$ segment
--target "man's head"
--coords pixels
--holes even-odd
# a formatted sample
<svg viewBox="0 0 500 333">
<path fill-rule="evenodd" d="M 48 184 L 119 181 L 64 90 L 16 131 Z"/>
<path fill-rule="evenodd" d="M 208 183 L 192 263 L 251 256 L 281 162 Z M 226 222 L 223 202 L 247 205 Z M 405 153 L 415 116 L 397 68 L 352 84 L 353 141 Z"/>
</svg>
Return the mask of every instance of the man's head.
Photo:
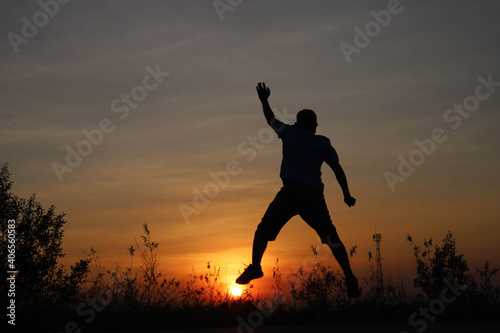
<svg viewBox="0 0 500 333">
<path fill-rule="evenodd" d="M 300 111 L 299 111 L 296 117 L 297 119 L 295 125 L 297 128 L 306 129 L 310 130 L 315 133 L 316 132 L 317 122 L 317 117 L 314 111 L 309 109 L 304 109 Z"/>
</svg>

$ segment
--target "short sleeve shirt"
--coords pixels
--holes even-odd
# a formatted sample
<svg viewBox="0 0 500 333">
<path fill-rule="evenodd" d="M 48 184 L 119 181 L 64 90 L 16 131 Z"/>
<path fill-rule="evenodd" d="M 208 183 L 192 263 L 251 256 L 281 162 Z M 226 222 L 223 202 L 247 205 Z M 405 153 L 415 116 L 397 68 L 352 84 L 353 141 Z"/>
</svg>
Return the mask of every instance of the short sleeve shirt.
<svg viewBox="0 0 500 333">
<path fill-rule="evenodd" d="M 288 180 L 309 186 L 323 193 L 324 186 L 321 179 L 321 166 L 324 161 L 328 164 L 334 163 L 339 161 L 338 156 L 329 139 L 321 135 L 317 135 L 310 130 L 297 128 L 296 126 L 284 124 L 276 120 L 274 128 L 282 142 L 283 147 L 282 149 L 283 157 L 281 167 L 280 176 L 282 180 Z"/>
</svg>

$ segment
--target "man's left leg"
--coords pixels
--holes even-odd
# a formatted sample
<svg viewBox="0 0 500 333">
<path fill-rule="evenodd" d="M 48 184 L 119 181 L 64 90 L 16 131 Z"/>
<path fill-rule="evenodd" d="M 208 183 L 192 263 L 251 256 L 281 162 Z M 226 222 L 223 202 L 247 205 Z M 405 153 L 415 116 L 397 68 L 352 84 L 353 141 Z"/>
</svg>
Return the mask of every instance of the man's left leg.
<svg viewBox="0 0 500 333">
<path fill-rule="evenodd" d="M 268 242 L 267 237 L 266 237 L 261 233 L 256 232 L 254 236 L 253 246 L 252 251 L 252 265 L 259 266 L 260 266 L 263 255 L 267 247 Z"/>
<path fill-rule="evenodd" d="M 261 261 L 269 241 L 274 241 L 282 227 L 286 224 L 289 219 L 296 214 L 293 200 L 294 194 L 283 187 L 278 193 L 275 198 L 271 203 L 265 213 L 255 232 L 252 250 L 252 264 L 248 266 L 242 274 L 237 278 L 236 283 L 241 284 L 247 284 L 252 280 L 263 276 L 261 265 Z"/>
</svg>

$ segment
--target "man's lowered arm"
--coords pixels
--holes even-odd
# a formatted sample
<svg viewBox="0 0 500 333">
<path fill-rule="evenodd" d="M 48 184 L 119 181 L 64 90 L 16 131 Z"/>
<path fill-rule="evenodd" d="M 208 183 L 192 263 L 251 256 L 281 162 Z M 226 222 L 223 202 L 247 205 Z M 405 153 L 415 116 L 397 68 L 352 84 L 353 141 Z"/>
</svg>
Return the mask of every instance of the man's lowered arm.
<svg viewBox="0 0 500 333">
<path fill-rule="evenodd" d="M 344 197 L 344 202 L 350 207 L 355 205 L 356 199 L 351 196 L 350 193 L 346 176 L 339 162 L 332 162 L 334 163 L 329 163 L 329 165 L 335 174 L 337 180 L 342 190 Z"/>
</svg>

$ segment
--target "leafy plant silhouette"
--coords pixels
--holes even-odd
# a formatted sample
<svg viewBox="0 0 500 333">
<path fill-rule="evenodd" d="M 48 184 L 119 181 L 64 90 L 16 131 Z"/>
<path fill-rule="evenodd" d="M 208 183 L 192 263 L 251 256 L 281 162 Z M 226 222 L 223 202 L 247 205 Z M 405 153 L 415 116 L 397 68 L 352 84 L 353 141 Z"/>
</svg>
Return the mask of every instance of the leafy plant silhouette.
<svg viewBox="0 0 500 333">
<path fill-rule="evenodd" d="M 298 282 L 291 282 L 291 295 L 299 308 L 333 309 L 337 305 L 345 303 L 345 289 L 343 276 L 338 270 L 334 271 L 331 266 L 325 266 L 322 262 L 315 247 L 311 246 L 316 262 L 310 272 L 306 272 L 303 267 L 299 267 L 298 271 L 293 274 Z M 356 252 L 354 247 L 351 252 L 351 256 Z"/>
<path fill-rule="evenodd" d="M 413 239 L 409 234 L 406 239 L 413 245 L 417 266 L 417 276 L 414 280 L 414 286 L 422 289 L 425 294 L 429 299 L 438 297 L 442 290 L 446 287 L 445 281 L 453 282 L 456 278 L 458 285 L 465 285 L 468 290 L 475 290 L 475 283 L 471 275 L 467 262 L 464 258 L 463 254 L 457 253 L 456 242 L 449 230 L 447 234 L 443 239 L 443 243 L 441 246 L 437 245 L 433 246 L 432 238 L 428 240 L 424 240 L 424 245 L 423 249 L 414 243 Z"/>
<path fill-rule="evenodd" d="M 484 303 L 491 305 L 499 303 L 500 297 L 500 288 L 497 286 L 493 286 L 491 279 L 500 271 L 500 267 L 491 268 L 491 263 L 487 261 L 482 269 L 476 268 L 475 267 L 476 271 L 479 275 L 478 291 L 479 295 L 484 299 Z"/>
<path fill-rule="evenodd" d="M 34 193 L 29 199 L 19 198 L 10 191 L 13 183 L 10 179 L 11 174 L 8 169 L 8 164 L 3 164 L 0 173 L 0 227 L 2 242 L 0 249 L 0 258 L 7 258 L 7 226 L 8 220 L 15 220 L 15 268 L 18 273 L 16 277 L 16 302 L 23 304 L 35 304 L 39 305 L 50 304 L 69 303 L 77 296 L 88 272 L 90 260 L 88 259 L 78 261 L 67 270 L 64 266 L 59 264 L 58 260 L 63 257 L 62 248 L 63 227 L 65 223 L 64 214 L 55 214 L 55 206 L 50 206 L 46 211 L 37 200 Z M 2 268 L 4 272 L 13 269 L 8 269 L 6 260 L 2 260 Z M 6 285 L 1 283 L 4 295 Z"/>
</svg>

